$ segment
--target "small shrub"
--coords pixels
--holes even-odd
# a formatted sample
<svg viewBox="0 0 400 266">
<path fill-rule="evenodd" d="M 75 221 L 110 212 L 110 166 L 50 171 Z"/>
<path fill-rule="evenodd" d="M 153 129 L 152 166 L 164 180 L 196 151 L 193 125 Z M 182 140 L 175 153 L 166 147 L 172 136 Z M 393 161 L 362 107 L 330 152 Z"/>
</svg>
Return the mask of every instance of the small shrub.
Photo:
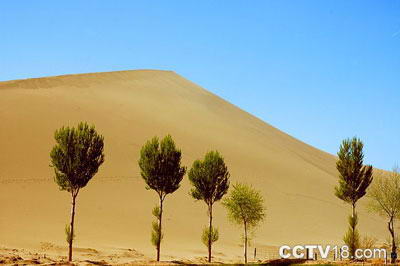
<svg viewBox="0 0 400 266">
<path fill-rule="evenodd" d="M 163 233 L 159 234 L 160 228 L 159 223 L 160 225 L 160 210 L 159 206 L 157 206 L 153 208 L 152 212 L 153 216 L 155 216 L 156 219 L 157 220 L 152 222 L 152 226 L 151 241 L 152 244 L 157 247 L 158 244 L 161 243 L 161 242 L 163 238 Z"/>
<path fill-rule="evenodd" d="M 212 227 L 211 231 L 211 235 L 210 232 L 209 227 L 205 226 L 202 233 L 202 242 L 207 248 L 209 244 L 209 236 L 211 236 L 211 243 L 212 243 L 216 242 L 219 238 L 219 233 L 218 228 Z"/>
<path fill-rule="evenodd" d="M 371 249 L 375 248 L 378 240 L 377 239 L 377 238 L 370 236 L 366 235 L 361 238 L 360 247 L 363 249 Z"/>
<path fill-rule="evenodd" d="M 75 233 L 71 232 L 71 228 L 69 224 L 66 224 L 65 228 L 66 240 L 68 244 L 72 242 L 75 238 Z"/>
</svg>

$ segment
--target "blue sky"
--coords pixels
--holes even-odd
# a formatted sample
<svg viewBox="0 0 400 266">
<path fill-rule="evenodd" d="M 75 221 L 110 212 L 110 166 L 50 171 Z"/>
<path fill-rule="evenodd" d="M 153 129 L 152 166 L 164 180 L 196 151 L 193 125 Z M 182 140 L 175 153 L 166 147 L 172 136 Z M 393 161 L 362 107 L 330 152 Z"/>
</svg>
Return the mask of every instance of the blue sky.
<svg viewBox="0 0 400 266">
<path fill-rule="evenodd" d="M 64 74 L 148 68 L 173 70 L 280 129 L 305 142 L 331 153 L 336 153 L 342 139 L 356 135 L 365 142 L 366 162 L 388 170 L 396 163 L 400 164 L 400 1 L 338 1 L 308 1 L 304 0 L 282 1 L 194 1 L 189 0 L 171 1 L 144 1 L 0 1 L 0 80 L 6 80 Z"/>
</svg>

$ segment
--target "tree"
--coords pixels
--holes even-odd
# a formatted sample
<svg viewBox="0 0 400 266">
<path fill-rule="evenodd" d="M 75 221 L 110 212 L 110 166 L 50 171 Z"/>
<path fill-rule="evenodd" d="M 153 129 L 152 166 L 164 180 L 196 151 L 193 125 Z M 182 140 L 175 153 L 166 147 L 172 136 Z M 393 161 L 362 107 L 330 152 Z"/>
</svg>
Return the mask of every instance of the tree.
<svg viewBox="0 0 400 266">
<path fill-rule="evenodd" d="M 336 164 L 336 167 L 339 173 L 339 185 L 335 187 L 335 195 L 346 203 L 352 204 L 352 213 L 350 218 L 349 216 L 349 229 L 344 238 L 345 243 L 349 246 L 350 255 L 354 257 L 355 251 L 359 245 L 359 235 L 356 227 L 358 220 L 355 209 L 356 207 L 356 202 L 365 195 L 368 187 L 372 181 L 373 177 L 373 169 L 371 165 L 363 165 L 364 154 L 363 153 L 363 144 L 361 140 L 355 137 L 354 138 L 343 140 L 338 153 L 338 160 Z"/>
<path fill-rule="evenodd" d="M 265 214 L 264 200 L 260 192 L 256 190 L 252 187 L 245 184 L 238 183 L 233 186 L 233 191 L 232 189 L 229 196 L 223 200 L 223 204 L 226 208 L 228 212 L 228 216 L 230 220 L 234 223 L 239 225 L 243 225 L 244 231 L 244 259 L 246 264 L 247 262 L 248 231 L 259 225 L 260 222 L 264 220 Z"/>
<path fill-rule="evenodd" d="M 50 152 L 51 162 L 51 167 L 53 167 L 55 172 L 55 181 L 61 189 L 70 193 L 72 198 L 71 217 L 70 225 L 67 226 L 65 230 L 67 236 L 67 240 L 69 244 L 69 251 L 68 260 L 72 261 L 72 248 L 73 240 L 75 235 L 74 230 L 75 211 L 76 199 L 80 190 L 87 185 L 87 184 L 97 172 L 100 166 L 104 161 L 103 146 L 104 148 L 104 138 L 97 133 L 94 126 L 90 126 L 86 123 L 80 122 L 77 128 L 63 127 L 56 131 L 54 136 L 57 143 Z"/>
<path fill-rule="evenodd" d="M 400 173 L 398 168 L 394 168 L 392 173 L 385 173 L 377 177 L 368 190 L 367 198 L 368 197 L 371 199 L 368 203 L 369 210 L 376 213 L 381 216 L 388 218 L 388 229 L 390 233 L 391 237 L 392 260 L 391 263 L 395 263 L 396 259 L 393 255 L 397 254 L 396 252 L 397 248 L 396 245 L 395 228 L 394 224 L 396 219 L 398 219 L 400 214 Z"/>
<path fill-rule="evenodd" d="M 162 228 L 163 203 L 167 195 L 176 191 L 180 186 L 180 184 L 186 171 L 186 168 L 181 166 L 181 150 L 177 149 L 171 136 L 168 135 L 159 142 L 159 138 L 155 137 L 145 143 L 140 152 L 139 166 L 141 171 L 141 175 L 147 185 L 145 189 L 151 189 L 157 192 L 159 199 L 159 207 L 156 213 L 153 209 L 153 215 L 157 217 L 158 222 L 158 226 L 153 225 L 152 242 L 156 242 L 157 256 L 157 261 L 160 261 L 160 252 L 161 242 L 163 237 Z M 157 235 L 153 235 L 154 231 L 157 231 Z"/>
<path fill-rule="evenodd" d="M 191 190 L 192 197 L 197 200 L 203 200 L 208 206 L 209 223 L 208 252 L 208 261 L 211 262 L 211 258 L 213 239 L 213 234 L 215 231 L 212 226 L 213 210 L 213 204 L 221 199 L 227 192 L 229 188 L 229 177 L 230 175 L 226 166 L 223 158 L 218 151 L 210 151 L 205 155 L 204 160 L 195 160 L 189 172 L 189 179 L 193 187 Z"/>
<path fill-rule="evenodd" d="M 391 249 L 393 245 L 393 241 L 391 237 L 391 236 L 387 238 L 386 238 L 382 245 L 382 248 L 385 248 L 387 250 Z M 400 238 L 398 234 L 399 233 L 395 233 L 395 242 L 396 248 L 398 247 L 400 242 Z"/>
</svg>

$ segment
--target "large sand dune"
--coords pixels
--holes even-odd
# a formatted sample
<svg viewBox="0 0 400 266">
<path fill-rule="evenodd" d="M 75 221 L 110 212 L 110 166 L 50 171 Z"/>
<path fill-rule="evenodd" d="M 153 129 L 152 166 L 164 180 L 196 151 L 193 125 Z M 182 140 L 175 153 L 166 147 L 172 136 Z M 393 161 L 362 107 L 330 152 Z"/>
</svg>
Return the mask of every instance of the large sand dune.
<svg viewBox="0 0 400 266">
<path fill-rule="evenodd" d="M 137 165 L 139 150 L 146 140 L 156 135 L 160 137 L 170 133 L 183 152 L 183 164 L 190 167 L 194 159 L 202 157 L 208 150 L 217 149 L 224 155 L 231 174 L 232 181 L 242 181 L 253 185 L 263 192 L 267 205 L 267 219 L 257 232 L 254 242 L 255 246 L 307 243 L 335 244 L 341 242 L 342 236 L 347 227 L 345 218 L 351 209 L 332 194 L 337 181 L 334 156 L 305 144 L 238 108 L 171 71 L 138 70 L 74 75 L 0 82 L 0 246 L 23 248 L 39 248 L 48 245 L 65 246 L 64 226 L 69 221 L 70 209 L 70 195 L 66 192 L 60 191 L 53 181 L 53 171 L 49 166 L 49 152 L 54 144 L 53 131 L 64 125 L 76 126 L 79 121 L 86 121 L 94 125 L 105 138 L 105 162 L 98 173 L 78 197 L 76 222 L 77 232 L 76 247 L 104 250 L 132 248 L 148 257 L 156 254 L 149 240 L 152 220 L 151 209 L 157 202 L 156 193 L 146 190 Z M 205 203 L 195 201 L 188 195 L 189 183 L 185 175 L 181 189 L 166 198 L 164 223 L 165 237 L 162 246 L 162 260 L 169 260 L 206 256 L 206 249 L 200 241 L 201 230 L 208 220 Z M 215 246 L 215 254 L 221 259 L 235 259 L 243 253 L 239 245 L 241 229 L 230 224 L 227 219 L 225 210 L 217 202 L 215 210 L 215 224 L 220 230 L 220 239 Z M 362 200 L 360 207 L 360 231 L 384 239 L 387 235 L 385 222 L 365 211 Z"/>
</svg>

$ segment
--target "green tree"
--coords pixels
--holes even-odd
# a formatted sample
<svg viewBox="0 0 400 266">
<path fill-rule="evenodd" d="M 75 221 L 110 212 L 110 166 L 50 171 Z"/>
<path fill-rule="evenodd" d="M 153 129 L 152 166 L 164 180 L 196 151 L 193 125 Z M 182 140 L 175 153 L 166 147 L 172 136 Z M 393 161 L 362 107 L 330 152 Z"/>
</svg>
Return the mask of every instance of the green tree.
<svg viewBox="0 0 400 266">
<path fill-rule="evenodd" d="M 368 204 L 369 210 L 378 214 L 379 215 L 388 219 L 388 229 L 390 233 L 391 237 L 391 244 L 392 254 L 397 254 L 395 227 L 394 224 L 396 219 L 398 219 L 400 214 L 400 173 L 398 168 L 394 168 L 392 173 L 384 173 L 378 176 L 374 181 L 368 191 L 367 197 L 371 198 Z M 392 255 L 392 259 L 391 263 L 395 263 L 395 259 Z"/>
<path fill-rule="evenodd" d="M 74 230 L 75 211 L 76 199 L 80 190 L 87 185 L 87 184 L 97 172 L 100 166 L 104 161 L 103 146 L 104 148 L 104 138 L 96 132 L 94 126 L 90 126 L 86 123 L 80 122 L 77 128 L 63 127 L 56 131 L 54 136 L 57 144 L 53 148 L 50 153 L 51 161 L 51 167 L 53 167 L 55 172 L 55 181 L 61 189 L 70 193 L 72 198 L 71 217 L 70 225 L 66 227 L 65 231 L 67 235 L 67 240 L 69 244 L 69 251 L 68 260 L 72 261 L 72 248 L 73 240 L 75 235 Z"/>
<path fill-rule="evenodd" d="M 153 215 L 157 217 L 158 223 L 158 227 L 153 224 L 152 241 L 156 243 L 157 255 L 157 261 L 160 261 L 160 252 L 161 242 L 163 237 L 162 228 L 163 203 L 167 195 L 176 191 L 180 186 L 180 184 L 186 171 L 186 168 L 181 166 L 181 150 L 177 149 L 171 136 L 168 135 L 159 142 L 159 138 L 155 137 L 145 143 L 140 152 L 139 166 L 141 171 L 141 175 L 147 185 L 145 189 L 151 189 L 157 192 L 159 199 L 159 207 L 156 214 L 153 209 Z M 157 231 L 157 235 L 153 235 L 155 231 Z"/>
<path fill-rule="evenodd" d="M 354 138 L 343 140 L 338 153 L 338 160 L 336 164 L 336 167 L 339 173 L 339 185 L 335 187 L 335 195 L 346 203 L 351 204 L 352 208 L 352 213 L 350 218 L 349 216 L 349 229 L 344 238 L 345 243 L 349 246 L 349 252 L 354 258 L 355 252 L 359 245 L 359 235 L 356 227 L 358 220 L 355 209 L 356 207 L 356 202 L 365 195 L 368 187 L 372 181 L 373 177 L 373 169 L 371 165 L 363 165 L 364 154 L 363 153 L 363 144 L 361 140 L 355 137 Z"/>
<path fill-rule="evenodd" d="M 191 190 L 192 197 L 197 200 L 203 200 L 208 206 L 209 223 L 208 252 L 208 261 L 211 262 L 211 258 L 213 238 L 212 234 L 216 231 L 212 228 L 213 210 L 213 204 L 217 201 L 221 200 L 222 198 L 227 192 L 229 188 L 229 177 L 230 175 L 224 161 L 223 157 L 216 151 L 210 151 L 205 156 L 204 160 L 195 160 L 189 172 L 189 179 L 193 187 Z"/>
<path fill-rule="evenodd" d="M 230 220 L 234 223 L 239 225 L 243 225 L 244 233 L 243 232 L 244 248 L 244 258 L 246 264 L 247 262 L 247 257 L 248 235 L 249 230 L 254 229 L 260 222 L 264 220 L 265 216 L 264 200 L 260 192 L 256 190 L 252 187 L 248 185 L 240 183 L 236 183 L 233 187 L 228 197 L 223 200 L 223 204 L 226 208 L 228 212 L 228 216 Z"/>
</svg>

